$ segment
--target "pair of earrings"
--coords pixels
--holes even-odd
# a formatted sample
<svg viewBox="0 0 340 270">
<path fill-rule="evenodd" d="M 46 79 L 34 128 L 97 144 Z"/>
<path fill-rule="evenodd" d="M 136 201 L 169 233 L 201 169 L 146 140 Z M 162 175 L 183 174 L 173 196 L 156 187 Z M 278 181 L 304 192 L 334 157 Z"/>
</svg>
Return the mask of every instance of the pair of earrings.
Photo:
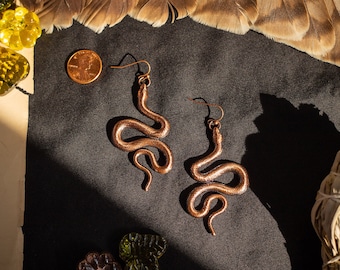
<svg viewBox="0 0 340 270">
<path fill-rule="evenodd" d="M 222 154 L 222 142 L 223 138 L 220 132 L 221 124 L 220 122 L 224 115 L 222 107 L 218 105 L 199 102 L 192 100 L 197 103 L 216 107 L 221 110 L 221 117 L 217 119 L 209 119 L 207 122 L 208 127 L 212 134 L 212 140 L 214 144 L 214 148 L 212 152 L 196 161 L 191 165 L 190 170 L 191 177 L 201 184 L 194 188 L 190 193 L 187 199 L 187 210 L 189 214 L 196 218 L 207 217 L 207 225 L 208 229 L 212 235 L 216 235 L 212 222 L 215 217 L 225 211 L 228 205 L 227 200 L 223 195 L 239 195 L 244 193 L 247 189 L 249 185 L 249 179 L 246 169 L 242 166 L 233 162 L 225 162 L 206 172 L 201 171 L 202 167 L 206 166 Z M 170 125 L 167 119 L 149 109 L 146 104 L 148 97 L 148 88 L 151 83 L 150 75 L 151 69 L 150 64 L 145 60 L 140 60 L 124 66 L 111 66 L 111 68 L 125 68 L 136 64 L 143 63 L 147 64 L 148 68 L 148 72 L 138 76 L 139 89 L 137 95 L 137 107 L 140 112 L 160 125 L 158 128 L 151 127 L 140 121 L 132 118 L 120 120 L 114 125 L 112 133 L 112 143 L 118 148 L 127 152 L 133 152 L 133 164 L 146 174 L 146 183 L 144 189 L 148 191 L 152 181 L 152 174 L 150 169 L 142 165 L 137 159 L 142 155 L 147 156 L 150 160 L 150 167 L 155 171 L 161 174 L 166 174 L 172 169 L 173 163 L 173 155 L 168 145 L 160 140 L 168 135 L 170 129 Z M 213 181 L 218 177 L 226 173 L 232 173 L 238 176 L 238 184 L 234 186 Z M 127 141 L 122 139 L 122 132 L 128 128 L 136 129 L 147 137 L 138 138 L 134 140 Z M 165 161 L 163 165 L 160 165 L 154 153 L 144 147 L 153 147 L 157 149 L 164 155 Z M 198 210 L 195 204 L 196 200 L 204 194 L 208 195 L 203 198 L 202 206 Z M 212 210 L 212 203 L 215 199 L 221 203 L 220 208 Z"/>
</svg>

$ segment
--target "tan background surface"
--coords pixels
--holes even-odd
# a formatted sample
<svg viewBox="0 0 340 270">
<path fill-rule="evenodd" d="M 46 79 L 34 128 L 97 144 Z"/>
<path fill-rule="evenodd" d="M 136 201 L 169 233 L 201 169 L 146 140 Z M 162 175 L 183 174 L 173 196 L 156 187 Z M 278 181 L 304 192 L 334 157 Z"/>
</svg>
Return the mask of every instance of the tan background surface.
<svg viewBox="0 0 340 270">
<path fill-rule="evenodd" d="M 22 269 L 23 255 L 23 235 L 22 231 L 24 208 L 25 175 L 26 159 L 26 143 L 28 120 L 28 103 L 29 95 L 23 93 L 17 90 L 14 90 L 4 96 L 0 97 L 0 199 L 1 197 L 0 212 L 1 219 L 0 226 L 0 264 L 2 269 Z M 33 79 L 34 68 L 33 67 L 33 49 L 26 49 L 19 52 L 25 56 L 30 62 L 30 72 L 28 77 L 18 85 L 28 92 L 33 93 L 34 84 Z"/>
</svg>

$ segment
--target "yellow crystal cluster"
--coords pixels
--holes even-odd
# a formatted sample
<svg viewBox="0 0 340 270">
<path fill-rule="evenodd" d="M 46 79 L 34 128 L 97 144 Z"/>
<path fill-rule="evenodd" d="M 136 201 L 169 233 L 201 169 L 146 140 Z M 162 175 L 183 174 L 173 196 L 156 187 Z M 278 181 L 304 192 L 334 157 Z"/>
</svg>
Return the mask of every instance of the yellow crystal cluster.
<svg viewBox="0 0 340 270">
<path fill-rule="evenodd" d="M 41 29 L 39 17 L 33 12 L 29 11 L 24 7 L 18 7 L 14 9 L 8 9 L 3 12 L 2 18 L 0 21 L 0 42 L 4 44 L 10 48 L 14 50 L 20 50 L 24 48 L 29 48 L 33 47 L 36 43 L 36 41 L 41 35 L 42 30 Z"/>
<path fill-rule="evenodd" d="M 8 48 L 0 47 L 0 96 L 8 93 L 16 84 L 27 76 L 29 72 L 30 68 L 28 60 L 20 54 Z"/>
</svg>

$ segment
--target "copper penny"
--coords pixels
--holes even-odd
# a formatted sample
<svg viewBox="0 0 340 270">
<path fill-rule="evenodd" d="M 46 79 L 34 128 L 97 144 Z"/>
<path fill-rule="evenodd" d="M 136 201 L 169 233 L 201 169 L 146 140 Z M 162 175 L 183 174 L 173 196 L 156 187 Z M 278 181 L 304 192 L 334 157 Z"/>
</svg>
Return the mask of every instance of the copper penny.
<svg viewBox="0 0 340 270">
<path fill-rule="evenodd" d="M 80 84 L 88 84 L 94 81 L 98 78 L 102 71 L 102 61 L 98 54 L 91 50 L 79 50 L 72 55 L 69 59 L 67 63 L 67 72 L 70 78 L 74 81 Z"/>
</svg>

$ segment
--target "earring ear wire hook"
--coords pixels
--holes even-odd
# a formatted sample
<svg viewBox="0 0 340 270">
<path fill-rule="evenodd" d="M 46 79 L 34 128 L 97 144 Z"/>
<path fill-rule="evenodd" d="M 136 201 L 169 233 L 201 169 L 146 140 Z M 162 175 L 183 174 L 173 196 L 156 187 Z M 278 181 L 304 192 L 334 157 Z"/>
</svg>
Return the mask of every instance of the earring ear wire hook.
<svg viewBox="0 0 340 270">
<path fill-rule="evenodd" d="M 139 84 L 143 84 L 144 82 L 148 87 L 151 83 L 150 77 L 151 67 L 151 66 L 148 61 L 144 60 L 139 60 L 122 66 L 112 65 L 111 64 L 110 68 L 115 69 L 121 69 L 129 67 L 140 63 L 144 63 L 148 66 L 148 70 L 147 72 L 143 74 L 138 76 L 138 80 Z"/>
<path fill-rule="evenodd" d="M 212 119 L 212 121 L 217 121 L 217 122 L 221 121 L 224 116 L 224 111 L 222 107 L 220 105 L 211 103 L 197 101 L 191 98 L 187 98 L 191 101 L 195 103 L 200 105 L 204 105 L 212 107 L 216 107 L 220 109 L 221 113 L 221 116 L 220 117 L 216 119 Z"/>
</svg>

